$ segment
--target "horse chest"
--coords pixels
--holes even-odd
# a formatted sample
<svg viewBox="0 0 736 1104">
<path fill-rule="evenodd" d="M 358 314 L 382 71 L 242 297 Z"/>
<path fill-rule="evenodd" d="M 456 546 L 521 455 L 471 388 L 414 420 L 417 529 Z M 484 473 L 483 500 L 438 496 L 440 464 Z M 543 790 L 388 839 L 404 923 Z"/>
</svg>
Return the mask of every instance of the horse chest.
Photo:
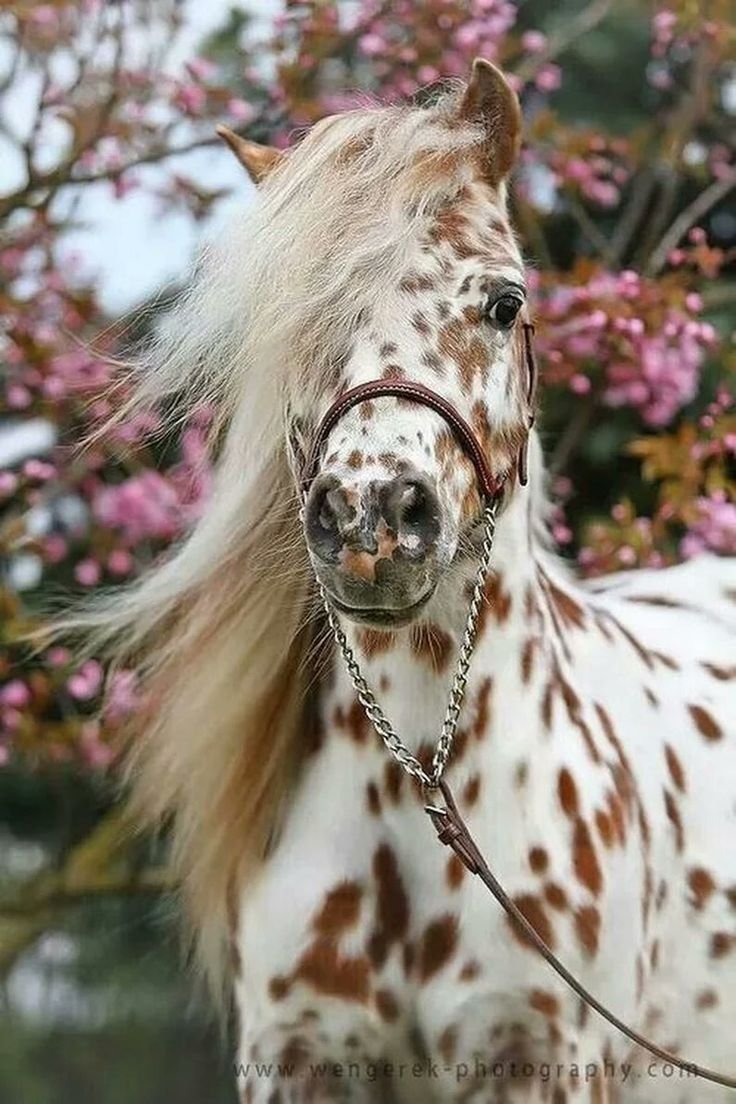
<svg viewBox="0 0 736 1104">
<path fill-rule="evenodd" d="M 451 1050 L 448 1039 L 463 1037 L 465 1051 L 505 1048 L 510 1025 L 524 1025 L 528 1045 L 538 1046 L 579 1014 L 531 947 L 520 937 L 481 884 L 436 839 L 418 788 L 379 744 L 350 695 L 338 690 L 325 709 L 326 730 L 321 748 L 309 760 L 280 841 L 260 884 L 251 890 L 242 921 L 243 949 L 251 982 L 293 1019 L 324 1005 L 343 1018 L 345 1036 L 381 1028 L 392 1036 L 414 1024 L 428 1051 Z M 593 798 L 605 803 L 605 782 L 567 769 L 560 751 L 570 736 L 565 726 L 543 746 L 531 748 L 528 707 L 517 707 L 515 723 L 507 723 L 486 679 L 476 677 L 469 690 L 466 728 L 461 728 L 448 777 L 464 815 L 495 872 L 542 936 L 576 968 L 613 978 L 610 961 L 621 941 L 635 945 L 641 922 L 641 876 L 621 878 L 624 849 L 611 865 L 594 843 L 581 815 Z M 614 996 L 629 1006 L 634 998 L 636 978 L 634 966 L 624 975 L 618 970 Z M 413 716 L 419 733 L 429 725 L 433 701 Z M 617 942 L 602 937 L 616 923 Z M 491 721 L 492 710 L 503 731 L 503 741 Z M 567 763 L 576 763 L 574 751 L 568 748 Z M 398 700 L 393 715 L 402 716 Z"/>
</svg>

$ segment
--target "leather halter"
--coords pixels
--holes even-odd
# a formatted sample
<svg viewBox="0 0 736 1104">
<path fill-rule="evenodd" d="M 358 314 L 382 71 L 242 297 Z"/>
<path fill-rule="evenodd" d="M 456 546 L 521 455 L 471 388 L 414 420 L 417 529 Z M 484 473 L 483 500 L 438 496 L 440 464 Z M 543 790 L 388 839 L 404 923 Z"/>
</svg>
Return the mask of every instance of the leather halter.
<svg viewBox="0 0 736 1104">
<path fill-rule="evenodd" d="M 397 379 L 375 379 L 346 390 L 332 403 L 319 425 L 302 473 L 301 488 L 305 497 L 316 476 L 323 447 L 333 428 L 348 411 L 360 403 L 382 397 L 401 398 L 429 408 L 442 417 L 452 431 L 457 442 L 473 464 L 481 492 L 488 503 L 500 496 L 507 473 L 497 476 L 492 472 L 485 452 L 473 430 L 451 402 L 425 385 L 416 381 Z M 537 374 L 532 342 L 534 326 L 526 321 L 522 326 L 525 360 L 527 371 L 526 401 L 529 410 L 528 430 L 534 423 L 533 406 L 536 393 Z M 521 485 L 527 484 L 527 465 L 526 460 L 528 432 L 519 454 L 518 475 Z"/>
</svg>

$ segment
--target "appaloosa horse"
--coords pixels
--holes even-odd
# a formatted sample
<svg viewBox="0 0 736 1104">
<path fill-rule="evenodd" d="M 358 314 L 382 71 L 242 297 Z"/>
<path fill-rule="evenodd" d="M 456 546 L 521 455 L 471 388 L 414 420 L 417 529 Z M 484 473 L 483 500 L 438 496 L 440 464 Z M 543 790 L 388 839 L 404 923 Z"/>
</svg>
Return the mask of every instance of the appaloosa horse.
<svg viewBox="0 0 736 1104">
<path fill-rule="evenodd" d="M 181 392 L 218 410 L 222 431 L 214 495 L 186 543 L 136 588 L 98 613 L 98 634 L 139 659 L 148 702 L 132 766 L 139 806 L 151 818 L 173 816 L 173 849 L 207 972 L 233 984 L 237 1008 L 239 1092 L 251 1104 L 317 1101 L 716 1101 L 732 1095 L 636 1049 L 564 985 L 456 855 L 441 846 L 423 807 L 428 797 L 378 739 L 326 623 L 315 577 L 362 674 L 416 764 L 428 775 L 466 623 L 491 495 L 497 526 L 465 697 L 444 776 L 486 860 L 534 930 L 595 995 L 627 1023 L 674 1052 L 728 1073 L 736 1067 L 736 739 L 734 713 L 736 568 L 733 562 L 708 557 L 669 570 L 631 572 L 591 584 L 579 582 L 555 559 L 546 532 L 542 456 L 530 424 L 533 393 L 524 265 L 506 213 L 506 181 L 519 145 L 520 115 L 516 98 L 496 68 L 477 61 L 467 88 L 446 92 L 428 106 L 375 107 L 326 118 L 285 155 L 223 133 L 260 188 L 258 203 L 203 267 L 156 343 L 141 389 L 144 401 Z M 341 397 L 369 380 L 389 384 L 341 404 Z M 528 446 L 528 486 L 520 463 Z"/>
</svg>

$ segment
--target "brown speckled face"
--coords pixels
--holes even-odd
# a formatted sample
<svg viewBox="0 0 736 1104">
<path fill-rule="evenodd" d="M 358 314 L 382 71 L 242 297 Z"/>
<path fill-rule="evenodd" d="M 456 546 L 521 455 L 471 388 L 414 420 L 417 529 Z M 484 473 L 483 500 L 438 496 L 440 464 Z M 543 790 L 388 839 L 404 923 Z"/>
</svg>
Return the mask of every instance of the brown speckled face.
<svg viewBox="0 0 736 1104">
<path fill-rule="evenodd" d="M 526 382 L 521 329 L 526 297 L 523 271 L 516 244 L 495 192 L 481 181 L 470 181 L 455 191 L 430 219 L 407 251 L 406 271 L 355 337 L 336 386 L 324 398 L 319 417 L 343 391 L 374 379 L 415 381 L 449 401 L 471 427 L 494 474 L 514 480 L 516 456 L 527 429 Z M 482 505 L 475 471 L 443 417 L 425 406 L 395 395 L 360 402 L 339 420 L 325 442 L 319 471 L 310 489 L 305 514 L 306 535 L 314 568 L 337 609 L 355 621 L 389 627 L 416 619 L 432 596 L 442 574 L 455 558 L 462 533 L 476 526 Z"/>
</svg>

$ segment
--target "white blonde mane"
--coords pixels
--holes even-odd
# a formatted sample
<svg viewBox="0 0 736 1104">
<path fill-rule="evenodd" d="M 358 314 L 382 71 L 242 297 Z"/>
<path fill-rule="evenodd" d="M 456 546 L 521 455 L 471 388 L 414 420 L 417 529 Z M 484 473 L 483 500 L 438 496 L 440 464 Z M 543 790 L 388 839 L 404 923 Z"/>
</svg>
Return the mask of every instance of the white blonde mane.
<svg viewBox="0 0 736 1104">
<path fill-rule="evenodd" d="M 132 587 L 105 600 L 77 621 L 116 664 L 137 667 L 149 699 L 129 758 L 135 805 L 149 824 L 171 818 L 175 868 L 182 881 L 204 968 L 218 991 L 222 983 L 228 939 L 227 895 L 254 871 L 276 829 L 282 801 L 299 762 L 299 738 L 307 680 L 304 659 L 310 646 L 311 582 L 298 524 L 296 497 L 286 459 L 284 410 L 297 393 L 303 402 L 323 390 L 364 315 L 398 284 L 420 223 L 471 176 L 467 152 L 483 140 L 478 128 L 455 121 L 456 92 L 447 93 L 431 107 L 368 108 L 322 121 L 266 180 L 257 203 L 203 259 L 192 283 L 158 333 L 140 373 L 134 406 L 165 404 L 172 420 L 204 401 L 214 406 L 223 440 L 212 499 L 193 531 L 165 562 Z"/>
</svg>

